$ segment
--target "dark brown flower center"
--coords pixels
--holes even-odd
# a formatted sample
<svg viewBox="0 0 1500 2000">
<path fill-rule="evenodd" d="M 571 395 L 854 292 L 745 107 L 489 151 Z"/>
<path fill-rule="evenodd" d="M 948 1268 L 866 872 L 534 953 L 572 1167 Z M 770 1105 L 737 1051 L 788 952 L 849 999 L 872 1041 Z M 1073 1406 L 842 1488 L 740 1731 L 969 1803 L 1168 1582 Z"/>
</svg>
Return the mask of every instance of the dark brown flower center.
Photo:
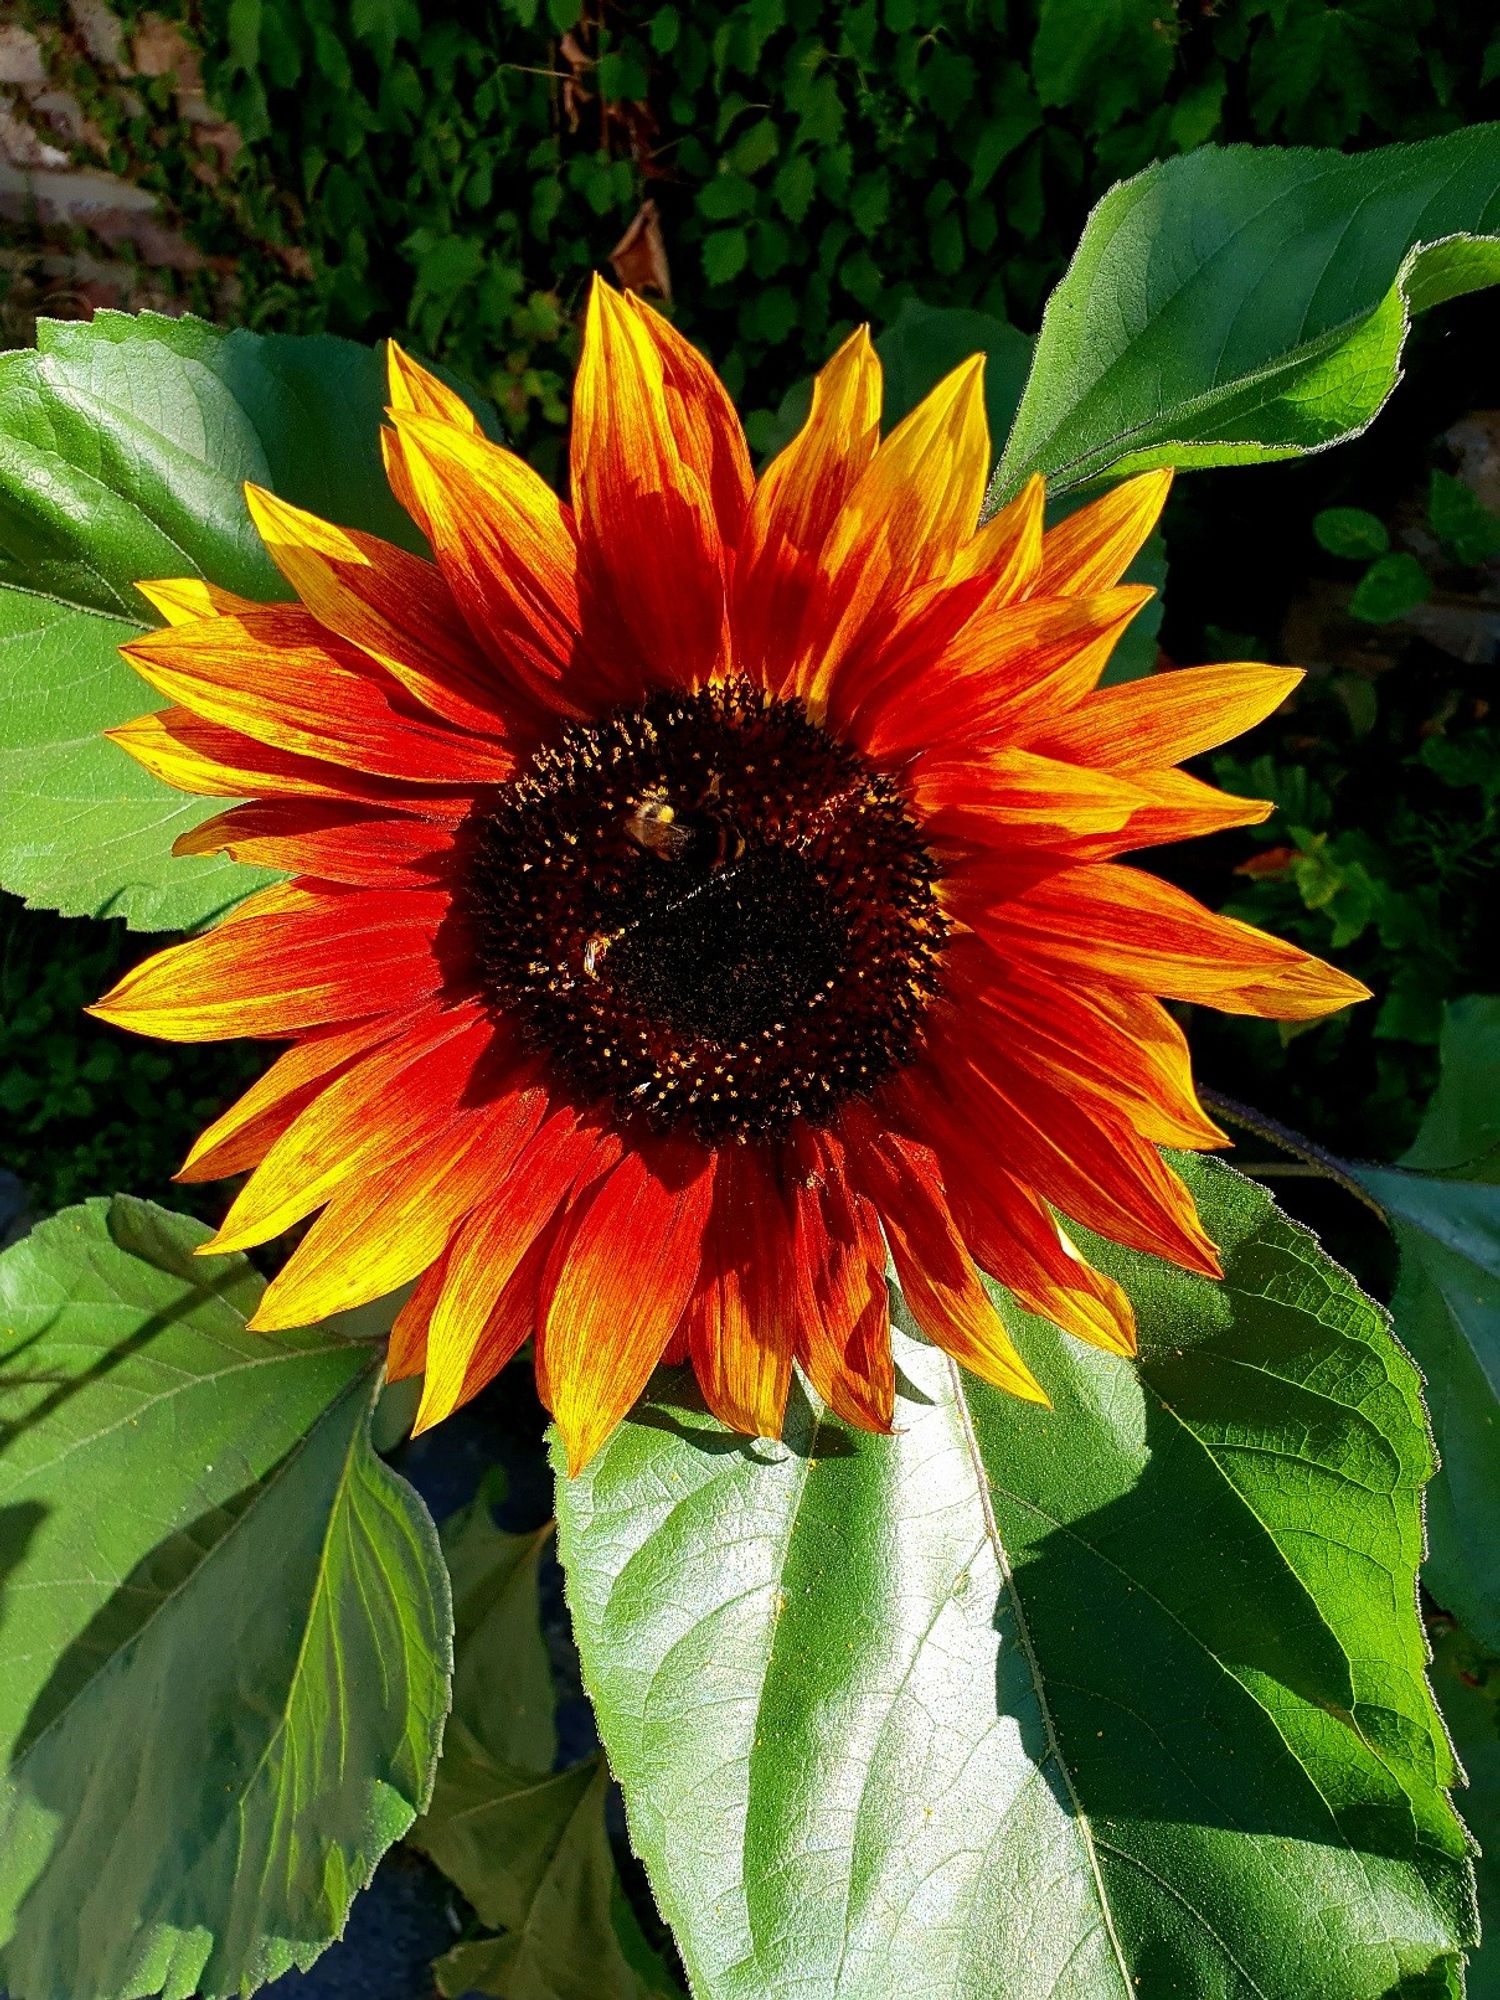
<svg viewBox="0 0 1500 2000">
<path fill-rule="evenodd" d="M 780 1131 L 799 1115 L 816 1122 L 911 1058 L 947 931 L 933 893 L 934 865 L 893 784 L 810 721 L 800 702 L 774 700 L 738 680 L 685 696 L 666 693 L 591 725 L 571 725 L 488 803 L 476 825 L 464 899 L 490 995 L 551 1056 L 580 1091 L 661 1127 L 684 1123 L 708 1143 Z"/>
</svg>

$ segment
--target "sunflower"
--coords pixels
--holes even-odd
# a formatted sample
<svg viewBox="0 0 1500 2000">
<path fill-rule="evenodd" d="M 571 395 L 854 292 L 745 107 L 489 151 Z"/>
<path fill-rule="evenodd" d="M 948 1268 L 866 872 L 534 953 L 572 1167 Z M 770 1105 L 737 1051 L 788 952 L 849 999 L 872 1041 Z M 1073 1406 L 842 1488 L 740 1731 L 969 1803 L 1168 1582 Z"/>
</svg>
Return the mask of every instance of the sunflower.
<svg viewBox="0 0 1500 2000">
<path fill-rule="evenodd" d="M 1066 1333 L 1123 1355 L 1135 1346 L 1130 1301 L 1071 1245 L 1057 1215 L 1202 1274 L 1220 1269 L 1187 1191 L 1156 1149 L 1225 1143 L 1196 1100 L 1184 1038 L 1163 999 L 1295 1020 L 1363 998 L 1356 981 L 1118 861 L 1123 852 L 1261 820 L 1267 811 L 1172 768 L 1275 709 L 1300 676 L 1264 665 L 1205 666 L 1100 689 L 1102 667 L 1150 592 L 1118 581 L 1159 516 L 1167 474 L 1127 480 L 1044 534 L 1041 481 L 979 526 L 990 453 L 977 357 L 881 439 L 881 365 L 862 330 L 820 372 L 804 427 L 757 481 L 732 402 L 706 362 L 655 312 L 596 285 L 573 400 L 570 508 L 517 456 L 486 439 L 462 400 L 392 347 L 386 469 L 434 562 L 247 488 L 251 517 L 297 601 L 260 605 L 193 578 L 140 586 L 168 623 L 123 651 L 171 706 L 112 733 L 150 771 L 181 790 L 241 801 L 178 839 L 178 853 L 224 852 L 287 877 L 125 976 L 94 1011 L 127 1029 L 186 1041 L 253 1035 L 289 1045 L 191 1150 L 183 1179 L 248 1174 L 209 1250 L 246 1250 L 321 1210 L 268 1290 L 252 1324 L 285 1329 L 416 1283 L 391 1332 L 390 1375 L 424 1374 L 418 1429 L 470 1398 L 534 1335 L 537 1379 L 576 1470 L 588 1460 L 661 1362 L 691 1363 L 710 1409 L 740 1432 L 778 1434 L 794 1359 L 840 1417 L 879 1431 L 893 1422 L 887 1255 L 922 1332 L 989 1384 L 1044 1404 L 975 1266 Z"/>
</svg>

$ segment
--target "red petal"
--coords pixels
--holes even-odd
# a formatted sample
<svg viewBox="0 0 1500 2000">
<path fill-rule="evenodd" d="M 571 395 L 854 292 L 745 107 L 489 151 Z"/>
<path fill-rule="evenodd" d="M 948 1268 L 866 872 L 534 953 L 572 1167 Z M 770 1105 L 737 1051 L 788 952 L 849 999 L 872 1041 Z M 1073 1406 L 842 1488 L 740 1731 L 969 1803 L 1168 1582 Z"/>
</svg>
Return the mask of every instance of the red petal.
<svg viewBox="0 0 1500 2000">
<path fill-rule="evenodd" d="M 369 1015 L 373 999 L 391 1013 L 411 1008 L 439 992 L 443 977 L 435 952 L 437 934 L 451 906 L 447 894 L 433 893 L 279 887 L 251 899 L 216 930 L 166 949 L 129 972 L 89 1012 L 131 1031 L 186 1042 L 250 1035 L 276 1037 Z"/>
<path fill-rule="evenodd" d="M 687 1314 L 690 1359 L 707 1403 L 723 1423 L 750 1436 L 779 1437 L 787 1398 L 796 1327 L 792 1224 L 775 1182 L 755 1152 L 727 1147 L 718 1157 L 703 1276 Z"/>
<path fill-rule="evenodd" d="M 132 641 L 120 650 L 157 689 L 210 721 L 282 750 L 339 764 L 389 780 L 452 785 L 499 782 L 515 770 L 514 754 L 497 739 L 485 739 L 423 717 L 401 687 L 363 652 L 327 632 L 304 607 L 278 605 L 235 616 L 224 615 L 178 626 Z"/>
<path fill-rule="evenodd" d="M 646 318 L 597 279 L 590 297 L 583 350 L 574 386 L 571 456 L 573 498 L 588 585 L 584 610 L 590 635 L 600 650 L 621 648 L 620 673 L 633 676 L 636 692 L 654 685 L 697 686 L 728 661 L 726 541 L 715 509 L 713 468 L 701 456 L 701 439 L 721 418 L 710 408 L 680 437 L 673 418 L 681 409 L 682 378 L 673 374 Z"/>
<path fill-rule="evenodd" d="M 711 1205 L 714 1156 L 693 1142 L 656 1142 L 628 1152 L 590 1200 L 583 1203 L 559 1251 L 558 1268 L 547 1288 L 537 1350 L 538 1386 L 562 1433 L 572 1473 L 582 1468 L 637 1398 L 682 1315 L 700 1273 L 704 1233 Z"/>
<path fill-rule="evenodd" d="M 817 1394 L 843 1419 L 860 1428 L 884 1432 L 891 1429 L 894 1394 L 885 1247 L 875 1210 L 849 1186 L 843 1149 L 831 1131 L 805 1135 L 806 1163 L 793 1185 L 799 1337 L 798 1356 Z"/>
<path fill-rule="evenodd" d="M 451 821 L 439 823 L 421 816 L 425 808 L 421 799 L 412 801 L 413 813 L 386 812 L 362 802 L 270 799 L 239 805 L 196 826 L 173 842 L 174 855 L 199 855 L 225 851 L 235 860 L 332 882 L 371 887 L 401 888 L 442 879 L 452 856 L 456 831 Z"/>
</svg>

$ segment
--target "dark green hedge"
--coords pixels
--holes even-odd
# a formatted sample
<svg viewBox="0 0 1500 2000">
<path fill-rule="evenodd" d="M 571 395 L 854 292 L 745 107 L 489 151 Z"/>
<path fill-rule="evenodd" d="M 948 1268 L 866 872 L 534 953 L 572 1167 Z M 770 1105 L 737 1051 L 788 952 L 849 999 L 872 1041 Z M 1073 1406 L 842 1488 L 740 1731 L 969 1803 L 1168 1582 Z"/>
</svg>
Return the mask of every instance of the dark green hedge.
<svg viewBox="0 0 1500 2000">
<path fill-rule="evenodd" d="M 1418 0 L 950 0 L 695 0 L 663 5 L 542 0 L 206 0 L 183 16 L 204 50 L 208 93 L 250 141 L 233 172 L 231 201 L 213 173 L 200 188 L 175 149 L 195 145 L 189 129 L 163 133 L 161 83 L 132 143 L 206 249 L 235 258 L 253 322 L 374 334 L 395 329 L 493 391 L 533 449 L 562 425 L 578 297 L 649 197 L 656 204 L 679 319 L 717 360 L 758 421 L 855 320 L 891 321 L 906 295 L 994 310 L 1030 326 L 1094 198 L 1154 157 L 1216 139 L 1354 145 L 1428 134 L 1500 111 L 1500 46 L 1482 9 Z"/>
</svg>

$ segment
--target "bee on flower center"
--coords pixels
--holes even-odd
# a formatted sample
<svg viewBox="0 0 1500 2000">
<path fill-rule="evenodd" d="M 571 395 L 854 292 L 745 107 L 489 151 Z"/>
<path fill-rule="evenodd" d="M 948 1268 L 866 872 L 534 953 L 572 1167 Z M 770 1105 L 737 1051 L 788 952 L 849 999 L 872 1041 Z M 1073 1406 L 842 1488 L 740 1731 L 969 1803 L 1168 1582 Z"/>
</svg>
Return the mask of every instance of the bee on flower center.
<svg viewBox="0 0 1500 2000">
<path fill-rule="evenodd" d="M 740 859 L 745 852 L 746 838 L 736 822 L 720 808 L 721 773 L 714 771 L 700 802 L 684 811 L 677 808 L 665 784 L 648 786 L 632 804 L 624 819 L 625 835 L 644 852 L 662 861 L 678 861 L 691 854 L 705 859 L 713 870 Z"/>
</svg>

